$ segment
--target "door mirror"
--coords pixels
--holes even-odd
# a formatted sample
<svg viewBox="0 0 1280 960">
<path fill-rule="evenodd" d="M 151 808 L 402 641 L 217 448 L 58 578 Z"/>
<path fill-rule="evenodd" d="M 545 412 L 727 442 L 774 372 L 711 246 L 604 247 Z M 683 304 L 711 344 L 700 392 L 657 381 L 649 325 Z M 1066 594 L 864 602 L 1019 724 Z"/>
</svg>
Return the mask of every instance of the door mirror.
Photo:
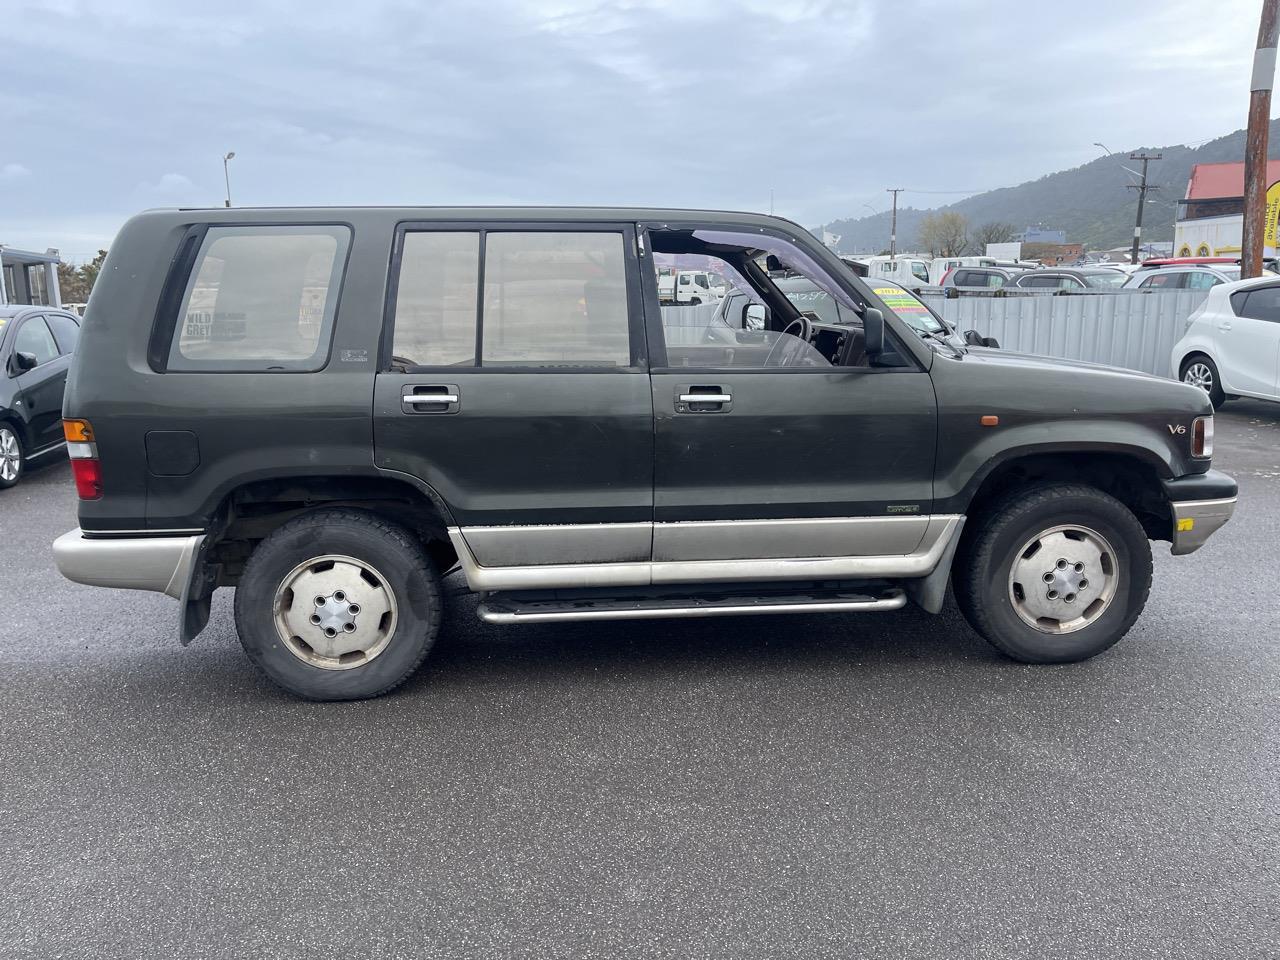
<svg viewBox="0 0 1280 960">
<path fill-rule="evenodd" d="M 757 303 L 749 303 L 743 306 L 741 328 L 745 330 L 761 331 L 768 328 L 769 311 L 765 305 Z"/>
<path fill-rule="evenodd" d="M 38 364 L 38 359 L 36 355 L 25 351 L 15 351 L 14 356 L 14 364 L 16 369 L 19 373 L 28 371 L 35 368 Z"/>
<path fill-rule="evenodd" d="M 971 329 L 964 332 L 963 337 L 965 344 L 971 346 L 979 346 L 991 348 L 999 348 L 999 342 L 994 338 L 982 336 L 978 331 Z"/>
<path fill-rule="evenodd" d="M 878 308 L 866 307 L 862 317 L 865 336 L 865 351 L 869 361 L 873 363 L 884 352 L 884 319 L 883 314 Z"/>
</svg>

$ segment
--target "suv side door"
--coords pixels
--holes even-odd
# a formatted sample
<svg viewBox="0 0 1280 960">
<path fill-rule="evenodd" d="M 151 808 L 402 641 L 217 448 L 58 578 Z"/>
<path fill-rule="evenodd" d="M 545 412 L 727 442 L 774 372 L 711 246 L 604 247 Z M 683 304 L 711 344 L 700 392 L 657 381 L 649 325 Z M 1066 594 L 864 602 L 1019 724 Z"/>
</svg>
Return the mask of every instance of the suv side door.
<svg viewBox="0 0 1280 960">
<path fill-rule="evenodd" d="M 837 558 L 912 554 L 931 530 L 932 492 L 937 423 L 936 401 L 928 372 L 911 362 L 897 367 L 842 366 L 812 362 L 792 366 L 767 363 L 797 338 L 769 331 L 746 331 L 724 341 L 723 360 L 708 360 L 714 351 L 703 345 L 687 351 L 668 346 L 655 287 L 646 298 L 649 321 L 655 437 L 653 583 L 745 579 L 788 579 L 810 573 Z M 709 327 L 707 341 L 723 337 Z"/>
<path fill-rule="evenodd" d="M 653 428 L 634 225 L 596 222 L 466 222 L 403 223 L 397 226 L 382 348 L 374 395 L 375 463 L 383 470 L 415 478 L 438 495 L 451 515 L 455 547 L 461 539 L 481 568 L 584 563 L 637 563 L 636 582 L 646 582 L 652 527 Z"/>
<path fill-rule="evenodd" d="M 39 314 L 29 314 L 20 320 L 13 339 L 13 353 L 23 352 L 36 356 L 37 364 L 34 368 L 17 373 L 16 379 L 21 395 L 29 436 L 28 456 L 57 445 L 63 440 L 61 418 L 62 404 L 71 355 L 61 351 L 44 317 Z M 11 360 L 11 372 L 17 372 L 16 362 Z"/>
</svg>

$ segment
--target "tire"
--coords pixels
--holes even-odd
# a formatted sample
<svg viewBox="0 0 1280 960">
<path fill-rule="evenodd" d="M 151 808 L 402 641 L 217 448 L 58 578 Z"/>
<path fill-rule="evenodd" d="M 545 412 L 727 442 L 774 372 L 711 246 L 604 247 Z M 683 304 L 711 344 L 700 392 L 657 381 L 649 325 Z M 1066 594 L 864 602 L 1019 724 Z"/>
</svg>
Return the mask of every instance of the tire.
<svg viewBox="0 0 1280 960">
<path fill-rule="evenodd" d="M 1219 409 L 1227 400 L 1221 384 L 1221 377 L 1214 361 L 1204 354 L 1194 354 L 1184 359 L 1178 376 L 1182 382 L 1199 387 L 1207 393 L 1215 410 Z"/>
<path fill-rule="evenodd" d="M 689 301 L 689 305 L 698 306 L 702 304 L 702 299 L 695 297 Z"/>
<path fill-rule="evenodd" d="M 1145 606 L 1153 577 L 1150 545 L 1141 524 L 1121 502 L 1095 488 L 1079 484 L 1046 484 L 1016 491 L 986 514 L 976 535 L 958 555 L 953 584 L 959 608 L 972 627 L 998 650 L 1016 661 L 1041 664 L 1077 662 L 1088 659 L 1110 648 L 1126 634 Z"/>
<path fill-rule="evenodd" d="M 7 489 L 16 485 L 22 478 L 25 466 L 23 445 L 20 435 L 9 423 L 0 423 L 0 489 Z"/>
<path fill-rule="evenodd" d="M 423 662 L 437 635 L 441 618 L 440 575 L 420 543 L 405 529 L 370 512 L 345 509 L 327 509 L 300 516 L 280 526 L 257 546 L 246 565 L 235 595 L 235 621 L 241 643 L 250 659 L 277 685 L 300 697 L 321 701 L 364 699 L 379 696 L 402 684 Z"/>
</svg>

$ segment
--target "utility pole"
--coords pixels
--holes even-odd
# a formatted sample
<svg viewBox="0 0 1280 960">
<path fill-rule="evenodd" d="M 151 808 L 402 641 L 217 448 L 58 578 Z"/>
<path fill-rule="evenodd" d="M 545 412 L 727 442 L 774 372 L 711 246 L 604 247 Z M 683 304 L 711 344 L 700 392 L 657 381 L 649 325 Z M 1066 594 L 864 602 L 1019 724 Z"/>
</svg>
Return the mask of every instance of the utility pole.
<svg viewBox="0 0 1280 960">
<path fill-rule="evenodd" d="M 1276 65 L 1279 0 L 1264 0 L 1253 64 L 1245 153 L 1245 182 L 1243 220 L 1241 278 L 1261 276 L 1266 226 L 1265 222 L 1267 185 L 1266 180 L 1270 103 Z"/>
<path fill-rule="evenodd" d="M 886 191 L 892 193 L 892 215 L 891 222 L 890 253 L 891 261 L 896 257 L 896 223 L 897 197 L 900 192 L 904 192 L 904 188 L 887 188 Z"/>
<path fill-rule="evenodd" d="M 1138 191 L 1138 204 L 1131 256 L 1131 261 L 1134 265 L 1138 264 L 1144 208 L 1148 191 L 1157 190 L 1158 186 L 1148 185 L 1148 161 L 1162 159 L 1162 154 L 1132 153 L 1128 156 L 1132 160 L 1142 160 L 1142 167 L 1140 184 L 1128 184 L 1127 186 Z"/>
</svg>

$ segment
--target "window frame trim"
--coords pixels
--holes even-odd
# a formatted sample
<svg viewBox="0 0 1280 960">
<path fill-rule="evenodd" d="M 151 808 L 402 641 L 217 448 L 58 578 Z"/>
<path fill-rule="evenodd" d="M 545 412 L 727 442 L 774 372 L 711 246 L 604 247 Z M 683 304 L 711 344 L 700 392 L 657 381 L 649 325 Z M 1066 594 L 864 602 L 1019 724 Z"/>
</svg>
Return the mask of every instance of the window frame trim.
<svg viewBox="0 0 1280 960">
<path fill-rule="evenodd" d="M 284 220 L 235 220 L 231 221 L 204 221 L 188 226 L 178 243 L 158 301 L 147 350 L 148 365 L 154 372 L 164 374 L 312 374 L 321 372 L 329 366 L 342 308 L 342 296 L 357 240 L 355 227 L 351 222 L 339 220 L 310 221 Z M 177 368 L 170 366 L 176 338 L 180 311 L 210 229 L 241 229 L 262 227 L 291 228 L 302 230 L 309 228 L 345 228 L 348 232 L 345 252 L 341 258 L 335 256 L 333 269 L 337 271 L 336 285 L 330 288 L 334 299 L 332 319 L 321 331 L 317 345 L 324 344 L 323 351 L 314 355 L 309 366 L 264 367 L 232 366 L 203 366 L 196 368 Z"/>
<path fill-rule="evenodd" d="M 642 286 L 643 274 L 639 267 L 636 224 L 622 221 L 516 220 L 477 218 L 470 220 L 400 220 L 395 225 L 384 298 L 377 368 L 377 374 L 422 375 L 495 373 L 520 375 L 589 374 L 613 373 L 624 374 L 649 373 L 650 365 L 645 336 Z M 488 233 L 614 233 L 622 236 L 630 363 L 626 366 L 609 365 L 553 366 L 483 364 L 484 286 Z M 407 367 L 403 373 L 391 369 L 395 328 L 395 316 L 406 234 L 413 232 L 435 232 L 474 233 L 478 235 L 478 252 L 475 362 L 471 365 L 415 365 Z"/>
</svg>

